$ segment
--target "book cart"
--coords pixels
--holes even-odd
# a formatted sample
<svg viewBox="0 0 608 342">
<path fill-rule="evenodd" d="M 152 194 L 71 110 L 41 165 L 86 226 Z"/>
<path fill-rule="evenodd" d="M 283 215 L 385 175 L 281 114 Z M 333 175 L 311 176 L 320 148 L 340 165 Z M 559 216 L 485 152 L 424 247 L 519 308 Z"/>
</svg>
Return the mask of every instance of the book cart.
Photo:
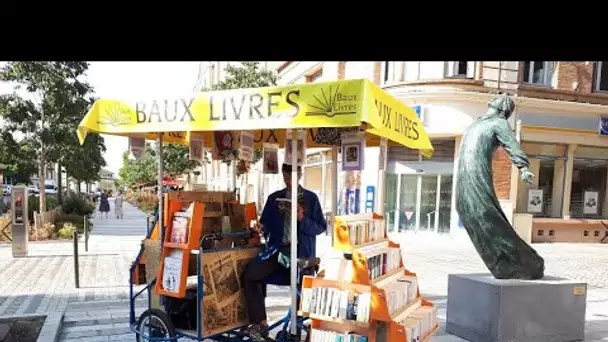
<svg viewBox="0 0 608 342">
<path fill-rule="evenodd" d="M 428 341 L 439 330 L 435 305 L 421 297 L 416 275 L 405 268 L 401 255 L 400 246 L 387 238 L 386 225 L 383 217 L 374 213 L 335 217 L 333 235 L 334 249 L 342 254 L 342 258 L 327 260 L 321 276 L 315 277 L 306 277 L 303 283 L 301 315 L 312 318 L 310 338 L 310 342 L 339 341 L 395 342 Z"/>
<path fill-rule="evenodd" d="M 163 141 L 190 145 L 191 153 L 196 140 L 200 151 L 200 141 L 217 143 L 213 133 L 222 132 L 222 145 L 231 145 L 238 140 L 240 132 L 251 131 L 254 135 L 255 148 L 261 148 L 267 143 L 286 147 L 291 153 L 291 165 L 299 165 L 300 140 L 308 147 L 336 146 L 342 131 L 357 131 L 370 133 L 363 139 L 368 146 L 387 146 L 388 141 L 418 150 L 429 158 L 433 152 L 431 142 L 414 110 L 393 97 L 368 80 L 345 80 L 333 82 L 289 85 L 276 87 L 241 89 L 201 93 L 172 100 L 162 99 L 132 103 L 106 99 L 97 100 L 81 122 L 77 131 L 80 143 L 84 143 L 87 133 L 92 132 L 157 140 L 158 146 L 159 184 L 163 181 Z M 171 212 L 172 204 L 159 185 L 159 210 L 155 228 L 143 244 L 142 250 L 132 269 L 132 285 L 142 280 L 146 285 L 137 294 L 131 293 L 132 299 L 148 289 L 150 307 L 137 321 L 155 325 L 154 330 L 163 333 L 158 337 L 139 334 L 135 325 L 130 325 L 137 337 L 157 341 L 172 341 L 182 337 L 199 340 L 237 341 L 237 328 L 231 328 L 232 322 L 241 323 L 247 321 L 237 299 L 226 305 L 224 293 L 232 293 L 238 297 L 234 281 L 227 281 L 228 274 L 241 274 L 239 268 L 260 252 L 253 247 L 243 256 L 234 256 L 244 245 L 231 244 L 222 250 L 218 248 L 206 249 L 205 243 L 233 236 L 250 239 L 252 235 L 247 230 L 234 233 L 208 234 L 200 225 L 214 218 L 207 215 L 208 203 L 194 200 L 183 213 Z M 175 330 L 167 313 L 162 310 L 163 298 L 187 299 L 190 276 L 196 274 L 192 286 L 196 287 L 196 326 L 194 330 Z M 300 323 L 297 314 L 298 292 L 293 285 L 290 290 L 289 334 L 281 334 L 281 340 L 294 340 Z M 297 192 L 293 192 L 291 200 L 291 255 L 297 254 Z M 351 282 L 351 286 L 368 289 L 367 294 L 377 305 L 380 292 L 369 284 Z M 291 257 L 290 283 L 297 284 L 298 260 Z M 389 321 L 378 314 L 382 311 L 372 309 L 371 325 Z M 234 272 L 222 272 L 215 277 L 213 268 L 233 264 Z M 292 183 L 298 183 L 297 168 L 292 168 Z M 337 193 L 337 177 L 332 178 L 333 194 Z M 337 201 L 332 202 L 332 212 L 337 213 Z M 214 295 L 215 305 L 204 305 Z M 204 321 L 214 321 L 214 326 L 204 327 Z M 213 280 L 210 287 L 205 282 L 209 275 Z M 313 320 L 313 329 L 318 328 L 319 320 Z M 337 153 L 333 153 L 333 164 L 337 165 Z M 224 281 L 218 293 L 216 284 Z M 145 260 L 145 268 L 140 265 L 142 256 Z M 158 267 L 155 272 L 150 271 L 155 263 Z M 131 322 L 136 320 L 132 309 Z M 236 226 L 222 222 L 222 226 Z M 310 283 L 303 288 L 315 287 Z M 191 272 L 193 263 L 197 268 Z M 191 311 L 185 306 L 182 311 Z"/>
</svg>

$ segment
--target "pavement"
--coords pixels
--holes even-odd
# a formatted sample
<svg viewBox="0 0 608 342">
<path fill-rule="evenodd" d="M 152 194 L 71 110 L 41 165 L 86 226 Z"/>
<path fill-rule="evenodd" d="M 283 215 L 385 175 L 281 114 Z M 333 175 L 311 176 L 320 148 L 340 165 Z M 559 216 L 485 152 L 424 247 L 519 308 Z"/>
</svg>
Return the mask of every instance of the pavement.
<svg viewBox="0 0 608 342">
<path fill-rule="evenodd" d="M 95 216 L 93 230 L 89 243 L 89 252 L 84 252 L 84 244 L 80 242 L 80 290 L 74 287 L 74 261 L 71 241 L 61 242 L 30 242 L 28 258 L 12 259 L 10 245 L 0 245 L 0 306 L 0 316 L 12 315 L 65 313 L 59 341 L 75 342 L 118 341 L 134 341 L 135 337 L 128 328 L 129 303 L 128 270 L 138 250 L 145 233 L 146 215 L 125 202 L 125 220 L 117 220 L 110 215 L 108 220 Z M 442 328 L 431 341 L 444 342 L 463 341 L 446 333 L 444 329 L 447 288 L 447 275 L 451 273 L 487 273 L 486 269 L 466 236 L 452 237 L 418 234 L 396 234 L 390 238 L 402 245 L 404 263 L 409 270 L 418 273 L 422 295 L 437 304 Z M 540 244 L 534 246 L 546 260 L 546 274 L 588 282 L 586 341 L 608 341 L 608 273 L 605 266 L 608 262 L 608 246 L 580 244 Z M 269 287 L 267 302 L 270 319 L 282 317 L 290 303 L 287 288 Z M 318 242 L 320 251 L 329 250 L 329 236 L 320 236 Z M 136 315 L 140 314 L 146 307 L 147 301 L 143 298 L 136 303 Z"/>
</svg>

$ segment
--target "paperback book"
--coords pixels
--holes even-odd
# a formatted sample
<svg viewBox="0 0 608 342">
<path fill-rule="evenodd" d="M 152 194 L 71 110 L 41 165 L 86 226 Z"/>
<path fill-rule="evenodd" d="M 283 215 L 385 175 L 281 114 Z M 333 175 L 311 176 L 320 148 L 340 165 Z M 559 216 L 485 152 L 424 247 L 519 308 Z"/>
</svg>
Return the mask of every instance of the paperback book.
<svg viewBox="0 0 608 342">
<path fill-rule="evenodd" d="M 187 243 L 188 235 L 188 224 L 189 220 L 187 217 L 175 216 L 173 218 L 171 231 L 170 242 L 174 243 L 185 244 Z"/>
<path fill-rule="evenodd" d="M 333 331 L 316 329 L 312 329 L 310 338 L 310 342 L 368 342 L 367 336 L 362 335 L 351 332 L 337 332 Z"/>
<path fill-rule="evenodd" d="M 302 290 L 301 311 L 309 314 L 362 322 L 369 322 L 370 317 L 371 297 L 371 293 L 358 293 L 351 290 L 342 290 L 333 288 L 319 287 L 313 288 L 305 288 Z"/>
</svg>

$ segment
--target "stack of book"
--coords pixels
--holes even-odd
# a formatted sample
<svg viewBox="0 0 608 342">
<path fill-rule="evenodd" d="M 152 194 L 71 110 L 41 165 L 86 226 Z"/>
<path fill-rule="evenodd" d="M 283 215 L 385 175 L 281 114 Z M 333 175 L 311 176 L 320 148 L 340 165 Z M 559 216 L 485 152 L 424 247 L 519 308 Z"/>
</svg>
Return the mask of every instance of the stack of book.
<svg viewBox="0 0 608 342">
<path fill-rule="evenodd" d="M 337 217 L 334 223 L 334 250 L 343 252 L 341 255 L 323 259 L 322 270 L 317 277 L 304 277 L 302 287 L 301 314 L 312 319 L 311 325 L 310 342 L 427 342 L 438 329 L 435 307 L 419 295 L 417 276 L 403 267 L 400 245 L 386 239 L 386 229 L 382 216 L 375 214 L 368 215 L 353 215 Z"/>
<path fill-rule="evenodd" d="M 369 322 L 371 302 L 371 297 L 370 293 L 358 293 L 351 290 L 342 290 L 333 288 L 321 287 L 305 288 L 302 291 L 302 302 L 301 311 L 311 314 L 360 322 Z"/>
<path fill-rule="evenodd" d="M 410 339 L 410 341 L 420 341 L 434 330 L 438 323 L 437 318 L 437 312 L 436 307 L 430 306 L 422 306 L 415 311 L 400 322 L 405 327 L 407 335 Z"/>
<path fill-rule="evenodd" d="M 369 220 L 365 221 L 358 221 L 348 222 L 349 237 L 350 243 L 352 246 L 363 244 L 374 241 L 378 241 L 384 239 L 385 234 L 384 231 L 384 221 L 378 220 Z"/>
<path fill-rule="evenodd" d="M 372 280 L 382 276 L 395 270 L 400 267 L 400 263 L 401 253 L 399 248 L 388 248 L 387 252 L 370 256 L 368 258 L 367 263 L 369 272 Z"/>
<path fill-rule="evenodd" d="M 366 336 L 357 334 L 352 332 L 348 332 L 340 333 L 326 330 L 322 330 L 312 329 L 310 342 L 367 342 L 368 340 Z"/>
<path fill-rule="evenodd" d="M 385 290 L 387 305 L 388 309 L 391 316 L 408 304 L 408 292 L 410 283 L 397 281 L 386 285 L 381 288 Z"/>
</svg>

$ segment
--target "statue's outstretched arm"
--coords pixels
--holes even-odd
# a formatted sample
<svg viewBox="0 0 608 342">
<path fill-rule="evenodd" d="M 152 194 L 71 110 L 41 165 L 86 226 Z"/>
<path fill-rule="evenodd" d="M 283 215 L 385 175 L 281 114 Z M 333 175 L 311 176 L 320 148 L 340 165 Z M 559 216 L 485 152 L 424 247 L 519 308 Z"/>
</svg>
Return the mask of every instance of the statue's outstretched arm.
<svg viewBox="0 0 608 342">
<path fill-rule="evenodd" d="M 534 176 L 529 170 L 529 161 L 527 157 L 515 137 L 508 122 L 502 118 L 494 127 L 496 137 L 499 143 L 505 150 L 509 156 L 513 164 L 520 169 L 522 180 L 527 183 L 531 183 Z"/>
</svg>

